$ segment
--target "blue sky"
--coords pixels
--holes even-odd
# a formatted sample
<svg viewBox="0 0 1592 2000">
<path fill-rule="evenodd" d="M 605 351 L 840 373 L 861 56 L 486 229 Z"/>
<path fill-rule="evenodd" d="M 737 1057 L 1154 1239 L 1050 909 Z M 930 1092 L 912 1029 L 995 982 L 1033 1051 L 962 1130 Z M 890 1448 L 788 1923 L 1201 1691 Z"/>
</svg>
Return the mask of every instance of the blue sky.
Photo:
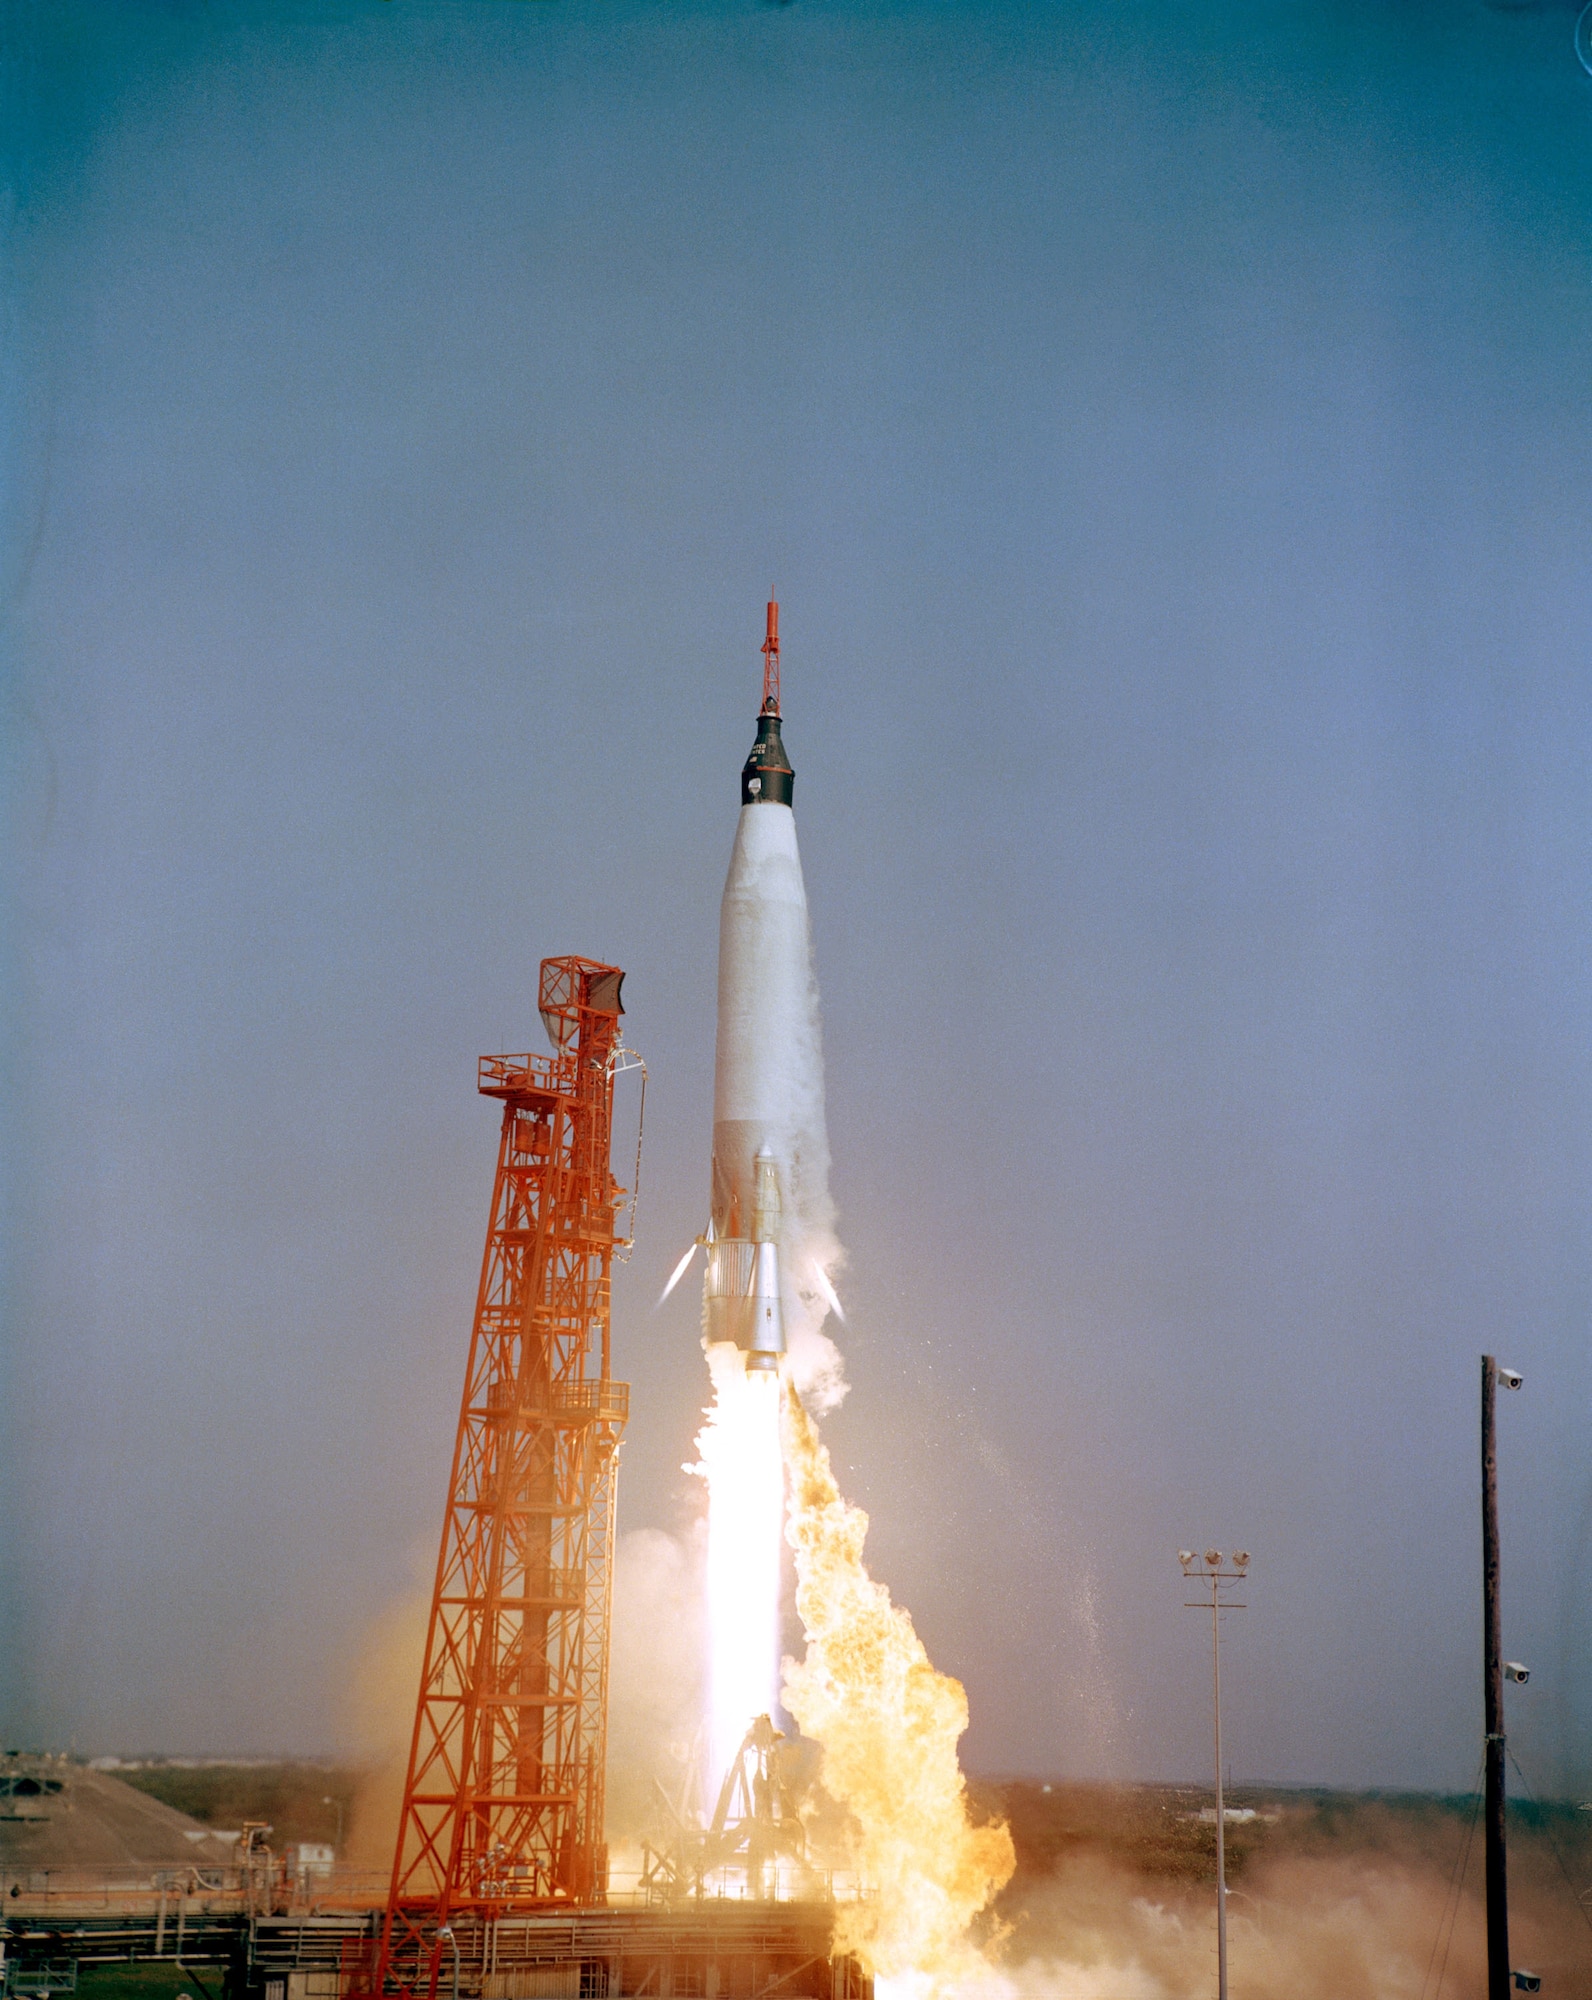
<svg viewBox="0 0 1592 2000">
<path fill-rule="evenodd" d="M 763 599 L 782 599 L 787 713 L 822 988 L 852 1394 L 827 1430 L 882 1573 L 973 1703 L 967 1758 L 980 1771 L 1175 1776 L 1204 1768 L 1203 1651 L 1175 1571 L 1178 1545 L 1247 1542 L 1256 1580 L 1232 1645 L 1229 1740 L 1238 1777 L 1465 1784 L 1480 1738 L 1476 1356 L 1494 1347 L 1528 1376 L 1502 1407 L 1507 1649 L 1534 1667 L 1511 1728 L 1539 1789 L 1592 1780 L 1588 912 L 1591 81 L 1572 54 L 1573 8 L 1284 0 L 763 6 L 504 0 L 12 7 L 5 58 L 5 1272 L 3 1710 L 11 1737 L 101 1750 L 335 1748 L 362 1637 L 433 1555 L 495 1141 L 474 1058 L 532 1044 L 538 958 L 579 949 L 626 966 L 629 1034 L 652 1068 L 639 1244 L 617 1295 L 618 1366 L 635 1384 L 620 1526 L 683 1528 L 703 1374 L 690 1298 L 650 1305 L 706 1203 L 717 906 L 757 693 Z"/>
</svg>

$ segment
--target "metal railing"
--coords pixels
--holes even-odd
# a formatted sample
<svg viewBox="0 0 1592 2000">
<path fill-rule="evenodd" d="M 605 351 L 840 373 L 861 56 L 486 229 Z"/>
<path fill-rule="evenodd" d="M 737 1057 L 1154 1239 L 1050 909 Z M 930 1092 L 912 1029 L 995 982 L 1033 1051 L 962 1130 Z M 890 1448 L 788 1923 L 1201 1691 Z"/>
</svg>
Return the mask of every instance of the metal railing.
<svg viewBox="0 0 1592 2000">
<path fill-rule="evenodd" d="M 527 1054 L 483 1055 L 478 1061 L 478 1091 L 488 1094 L 525 1091 L 570 1093 L 574 1088 L 576 1075 L 573 1059 Z"/>
<path fill-rule="evenodd" d="M 27 1963 L 8 1961 L 0 1966 L 0 1992 L 7 1996 L 35 1996 L 40 2000 L 51 1994 L 73 1994 L 77 1989 L 78 1961 L 67 1959 Z"/>
<path fill-rule="evenodd" d="M 523 1415 L 530 1420 L 575 1423 L 595 1421 L 622 1426 L 629 1420 L 629 1384 L 612 1379 L 584 1378 L 577 1380 L 556 1381 L 548 1384 L 539 1406 L 528 1406 Z M 489 1419 L 502 1422 L 514 1407 L 515 1387 L 508 1381 L 490 1383 L 484 1408 Z"/>
</svg>

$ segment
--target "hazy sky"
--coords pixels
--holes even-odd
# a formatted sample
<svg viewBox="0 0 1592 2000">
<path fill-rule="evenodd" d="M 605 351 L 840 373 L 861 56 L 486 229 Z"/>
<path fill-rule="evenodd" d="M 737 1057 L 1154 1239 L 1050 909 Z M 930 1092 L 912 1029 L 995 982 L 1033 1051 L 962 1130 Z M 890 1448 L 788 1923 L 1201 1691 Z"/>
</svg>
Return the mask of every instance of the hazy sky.
<svg viewBox="0 0 1592 2000">
<path fill-rule="evenodd" d="M 782 599 L 787 725 L 822 986 L 852 1397 L 826 1427 L 876 1564 L 973 1703 L 967 1758 L 979 1771 L 1175 1776 L 1205 1769 L 1207 1642 L 1176 1575 L 1178 1545 L 1248 1543 L 1256 1580 L 1230 1633 L 1229 1736 L 1237 1777 L 1465 1785 L 1480 1753 L 1476 1356 L 1493 1347 L 1528 1378 L 1501 1406 L 1507 1651 L 1533 1666 L 1512 1739 L 1535 1786 L 1592 1782 L 1591 817 L 1592 81 L 1573 56 L 1571 7 L 1458 0 L 1024 0 L 1008 5 L 466 0 L 10 1 L 4 55 L 5 1284 L 0 1605 L 6 1739 L 100 1750 L 322 1750 L 346 1740 L 348 1676 L 373 1623 L 433 1562 L 496 1140 L 475 1057 L 535 1045 L 538 958 L 577 949 L 626 966 L 629 1037 L 651 1064 L 639 1243 L 617 1294 L 618 1369 L 635 1383 L 620 1527 L 686 1529 L 698 1494 L 682 1473 L 704 1388 L 693 1287 L 650 1305 L 706 1210 L 717 908 L 756 702 L 763 599 Z"/>
</svg>

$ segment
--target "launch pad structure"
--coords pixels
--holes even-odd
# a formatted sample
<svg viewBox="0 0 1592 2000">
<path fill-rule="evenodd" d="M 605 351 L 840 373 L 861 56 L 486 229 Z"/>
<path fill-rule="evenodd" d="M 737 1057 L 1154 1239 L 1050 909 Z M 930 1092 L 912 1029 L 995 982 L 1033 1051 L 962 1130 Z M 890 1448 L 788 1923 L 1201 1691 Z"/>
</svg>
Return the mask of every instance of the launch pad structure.
<svg viewBox="0 0 1592 2000">
<path fill-rule="evenodd" d="M 625 1195 L 609 1165 L 615 1073 L 627 1062 L 620 1038 L 622 971 L 600 962 L 572 956 L 542 962 L 538 1000 L 553 1054 L 482 1058 L 478 1089 L 503 1103 L 498 1159 L 391 1883 L 373 1989 L 435 1993 L 444 1944 L 458 1951 L 459 1932 L 558 1904 L 600 1904 L 608 1875 L 603 1833 L 608 1651 L 617 1449 L 628 1411 L 628 1386 L 612 1379 L 609 1304 L 617 1209 Z"/>
<path fill-rule="evenodd" d="M 460 1919 L 443 1945 L 442 1994 L 465 2000 L 736 2000 L 872 2000 L 871 1984 L 850 1958 L 832 1953 L 832 1910 L 819 1904 L 712 1900 L 667 1908 L 567 1907 L 490 1920 Z M 171 1966 L 193 1990 L 229 2000 L 342 2000 L 361 1989 L 382 1921 L 381 1911 L 321 1909 L 317 1913 L 250 1915 L 179 1910 L 163 1896 L 159 1908 L 117 1913 L 12 1907 L 4 1938 L 3 1991 L 44 2000 L 75 1993 L 82 1970 L 110 1965 Z"/>
<path fill-rule="evenodd" d="M 723 1802 L 712 1834 L 726 1859 L 745 1849 L 748 1896 L 740 1901 L 703 1896 L 701 1879 L 654 1884 L 650 1909 L 611 1906 L 603 1821 L 615 1483 L 629 1388 L 611 1376 L 610 1283 L 625 1195 L 610 1169 L 615 1076 L 641 1062 L 620 1040 L 622 970 L 595 960 L 568 956 L 542 961 L 538 999 L 552 1054 L 483 1057 L 478 1089 L 504 1104 L 495 1178 L 389 1896 L 376 1931 L 343 1935 L 336 1964 L 297 1989 L 245 1975 L 244 1990 L 260 2000 L 437 2000 L 604 2000 L 621 1995 L 674 2000 L 870 2000 L 871 1984 L 852 1959 L 832 1954 L 832 1906 L 776 1900 L 769 1865 L 800 1827 L 769 1809 L 749 1811 L 746 1832 L 726 1826 Z M 748 1807 L 760 1780 L 744 1779 Z"/>
</svg>

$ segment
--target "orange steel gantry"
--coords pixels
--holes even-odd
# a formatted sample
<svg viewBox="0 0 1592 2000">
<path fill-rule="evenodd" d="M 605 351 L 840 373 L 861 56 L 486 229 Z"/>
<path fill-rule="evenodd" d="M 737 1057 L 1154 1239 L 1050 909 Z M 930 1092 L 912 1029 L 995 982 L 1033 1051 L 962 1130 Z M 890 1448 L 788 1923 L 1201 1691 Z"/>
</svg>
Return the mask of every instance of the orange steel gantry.
<svg viewBox="0 0 1592 2000">
<path fill-rule="evenodd" d="M 443 1947 L 461 1917 L 468 1928 L 511 1913 L 604 1901 L 608 1868 L 603 1833 L 608 1644 L 617 1448 L 628 1410 L 628 1387 L 610 1376 L 609 1283 L 622 1190 L 609 1168 L 615 1073 L 637 1061 L 620 1044 L 621 970 L 572 956 L 542 962 L 538 1002 L 555 1054 L 481 1058 L 478 1088 L 504 1104 L 492 1209 L 479 1289 L 394 1866 L 373 1990 L 435 1995 Z"/>
</svg>

